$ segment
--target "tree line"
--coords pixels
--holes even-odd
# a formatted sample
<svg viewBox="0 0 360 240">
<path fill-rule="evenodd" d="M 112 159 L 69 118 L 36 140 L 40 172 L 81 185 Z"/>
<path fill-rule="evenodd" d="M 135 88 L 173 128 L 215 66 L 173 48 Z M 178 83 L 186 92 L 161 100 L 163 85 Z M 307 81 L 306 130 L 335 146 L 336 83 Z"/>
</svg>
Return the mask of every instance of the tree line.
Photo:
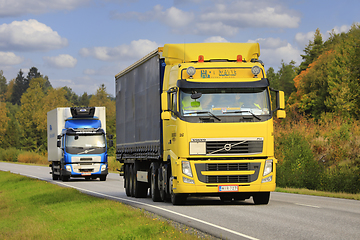
<svg viewBox="0 0 360 240">
<path fill-rule="evenodd" d="M 360 28 L 358 24 L 353 24 L 350 30 L 345 33 L 337 34 L 333 31 L 325 42 L 318 28 L 314 34 L 314 38 L 305 48 L 301 63 L 296 67 L 294 60 L 287 64 L 282 62 L 279 71 L 275 72 L 273 68 L 267 69 L 267 76 L 272 87 L 285 92 L 287 119 L 275 122 L 275 157 L 279 160 L 277 182 L 279 186 L 286 187 L 306 188 L 320 190 L 360 193 L 360 72 Z"/>
</svg>

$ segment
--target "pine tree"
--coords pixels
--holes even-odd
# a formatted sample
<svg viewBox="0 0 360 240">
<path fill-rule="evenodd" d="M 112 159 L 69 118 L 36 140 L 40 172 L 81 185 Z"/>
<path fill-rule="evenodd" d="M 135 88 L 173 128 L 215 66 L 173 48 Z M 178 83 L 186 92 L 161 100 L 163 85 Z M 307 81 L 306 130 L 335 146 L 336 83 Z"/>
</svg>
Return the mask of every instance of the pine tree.
<svg viewBox="0 0 360 240">
<path fill-rule="evenodd" d="M 7 83 L 6 79 L 3 75 L 3 71 L 1 70 L 0 70 L 0 101 L 5 101 L 5 95 L 7 91 Z"/>
<path fill-rule="evenodd" d="M 26 79 L 27 78 L 24 78 L 21 68 L 15 80 L 15 82 L 13 86 L 13 92 L 12 90 L 11 100 L 10 100 L 12 104 L 20 105 L 21 103 L 20 98 L 21 100 L 21 97 L 28 87 L 28 83 Z"/>
<path fill-rule="evenodd" d="M 316 60 L 322 53 L 324 48 L 323 39 L 322 41 L 322 36 L 319 29 L 316 29 L 314 36 L 314 40 L 313 41 L 309 41 L 309 43 L 306 47 L 304 51 L 305 53 L 305 55 L 301 55 L 303 61 L 300 65 L 298 70 L 298 74 L 302 71 L 308 68 L 309 64 L 310 64 Z"/>
</svg>

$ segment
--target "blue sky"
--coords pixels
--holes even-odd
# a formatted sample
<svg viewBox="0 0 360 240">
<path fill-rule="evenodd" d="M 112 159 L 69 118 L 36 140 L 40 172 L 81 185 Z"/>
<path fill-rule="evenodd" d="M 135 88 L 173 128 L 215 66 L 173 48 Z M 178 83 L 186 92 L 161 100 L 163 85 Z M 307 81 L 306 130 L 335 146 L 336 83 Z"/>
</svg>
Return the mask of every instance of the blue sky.
<svg viewBox="0 0 360 240">
<path fill-rule="evenodd" d="M 114 75 L 156 48 L 167 43 L 221 42 L 260 42 L 260 59 L 265 63 L 266 69 L 273 67 L 277 72 L 283 60 L 286 64 L 293 60 L 299 65 L 304 48 L 313 38 L 315 30 L 319 28 L 325 41 L 333 29 L 336 33 L 347 32 L 353 23 L 360 23 L 360 1 L 306 0 L 134 0 L 0 0 L 0 67 L 8 82 L 16 77 L 21 68 L 26 75 L 31 66 L 37 67 L 41 74 L 48 76 L 53 88 L 67 86 L 79 95 L 85 93 L 94 94 L 101 84 L 105 84 L 108 93 L 114 95 Z"/>
</svg>

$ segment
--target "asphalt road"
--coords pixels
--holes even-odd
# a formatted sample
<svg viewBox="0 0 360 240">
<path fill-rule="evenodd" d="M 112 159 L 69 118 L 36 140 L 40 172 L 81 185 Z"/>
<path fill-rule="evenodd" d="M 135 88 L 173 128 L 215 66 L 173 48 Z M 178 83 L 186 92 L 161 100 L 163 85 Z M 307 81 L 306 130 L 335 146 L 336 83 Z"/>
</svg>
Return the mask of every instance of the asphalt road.
<svg viewBox="0 0 360 240">
<path fill-rule="evenodd" d="M 188 198 L 186 206 L 174 206 L 170 203 L 152 202 L 150 197 L 144 199 L 138 198 L 130 198 L 125 195 L 123 184 L 123 178 L 116 174 L 109 174 L 106 181 L 78 179 L 72 179 L 68 182 L 52 181 L 49 167 L 23 165 L 0 162 L 0 170 L 7 171 L 43 180 L 64 186 L 75 188 L 85 193 L 118 201 L 152 212 L 164 217 L 200 230 L 222 239 L 324 239 L 328 240 L 351 239 L 360 239 L 360 201 L 302 195 L 272 192 L 269 205 L 254 205 L 252 199 L 229 203 L 223 203 L 217 198 Z"/>
</svg>

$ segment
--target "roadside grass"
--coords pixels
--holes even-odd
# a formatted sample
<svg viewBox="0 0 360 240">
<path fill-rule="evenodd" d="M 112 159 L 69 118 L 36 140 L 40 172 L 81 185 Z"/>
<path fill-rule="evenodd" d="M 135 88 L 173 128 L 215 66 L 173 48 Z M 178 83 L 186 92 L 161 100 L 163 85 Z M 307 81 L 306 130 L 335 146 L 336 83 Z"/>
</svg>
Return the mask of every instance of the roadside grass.
<svg viewBox="0 0 360 240">
<path fill-rule="evenodd" d="M 98 198 L 84 194 L 74 189 L 61 187 L 47 182 L 18 175 L 7 172 L 0 171 L 0 239 L 108 239 L 199 239 L 195 234 L 186 234 L 170 225 L 170 223 L 151 217 L 142 210 L 133 208 L 119 202 Z"/>
<path fill-rule="evenodd" d="M 347 199 L 360 200 L 360 193 L 356 194 L 345 193 L 341 192 L 327 192 L 323 191 L 311 190 L 303 188 L 300 189 L 296 188 L 284 188 L 276 187 L 275 191 L 277 192 L 292 193 L 297 194 L 310 195 L 327 197 L 340 198 Z"/>
</svg>

